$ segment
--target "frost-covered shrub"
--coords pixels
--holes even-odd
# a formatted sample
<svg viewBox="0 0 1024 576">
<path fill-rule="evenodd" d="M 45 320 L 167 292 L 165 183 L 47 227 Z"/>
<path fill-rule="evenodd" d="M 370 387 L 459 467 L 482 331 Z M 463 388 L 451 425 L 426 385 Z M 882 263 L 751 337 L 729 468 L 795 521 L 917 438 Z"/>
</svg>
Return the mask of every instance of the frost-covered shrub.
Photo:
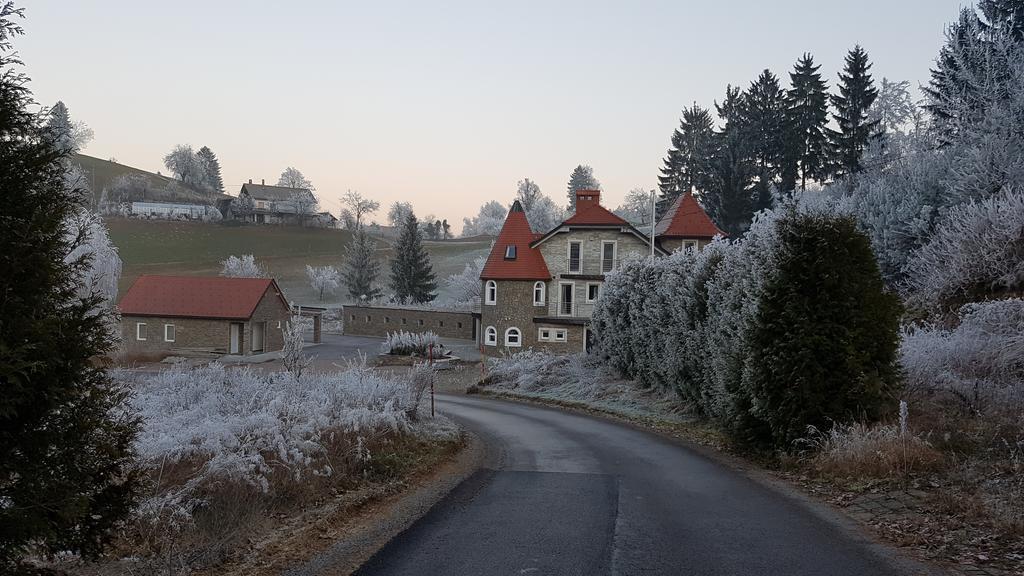
<svg viewBox="0 0 1024 576">
<path fill-rule="evenodd" d="M 383 354 L 427 357 L 432 346 L 435 355 L 441 355 L 442 348 L 438 336 L 431 331 L 420 333 L 397 331 L 399 332 L 388 333 L 384 341 L 381 345 L 381 350 Z"/>
<path fill-rule="evenodd" d="M 264 267 L 256 261 L 253 255 L 247 254 L 240 257 L 230 256 L 221 262 L 222 268 L 219 276 L 230 277 L 257 278 L 265 278 L 270 276 Z"/>
<path fill-rule="evenodd" d="M 944 328 L 932 325 L 908 328 L 904 333 L 901 348 L 901 358 L 911 391 L 930 390 L 942 390 L 952 392 L 974 411 L 982 411 L 994 409 L 1024 410 L 1024 298 L 999 301 L 983 302 L 963 306 L 959 312 L 959 324 L 954 328 Z"/>
<path fill-rule="evenodd" d="M 930 241 L 914 254 L 907 265 L 909 292 L 914 303 L 922 306 L 931 307 L 983 298 L 994 293 L 1005 292 L 1018 292 L 1024 290 L 1024 193 L 1023 188 L 1011 190 L 979 201 L 973 200 L 952 208 L 938 226 Z"/>
</svg>

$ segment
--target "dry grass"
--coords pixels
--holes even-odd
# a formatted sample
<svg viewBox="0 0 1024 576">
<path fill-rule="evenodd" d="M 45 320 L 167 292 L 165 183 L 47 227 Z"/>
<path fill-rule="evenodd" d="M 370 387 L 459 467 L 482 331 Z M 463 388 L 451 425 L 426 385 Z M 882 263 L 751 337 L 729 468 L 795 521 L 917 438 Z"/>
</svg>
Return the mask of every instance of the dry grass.
<svg viewBox="0 0 1024 576">
<path fill-rule="evenodd" d="M 867 425 L 857 423 L 850 425 L 836 425 L 828 433 L 812 429 L 812 435 L 803 443 L 814 450 L 809 462 L 816 472 L 827 477 L 851 479 L 886 479 L 903 481 L 939 470 L 943 463 L 943 455 L 926 440 L 910 432 L 901 430 L 900 425 L 890 424 Z"/>
</svg>

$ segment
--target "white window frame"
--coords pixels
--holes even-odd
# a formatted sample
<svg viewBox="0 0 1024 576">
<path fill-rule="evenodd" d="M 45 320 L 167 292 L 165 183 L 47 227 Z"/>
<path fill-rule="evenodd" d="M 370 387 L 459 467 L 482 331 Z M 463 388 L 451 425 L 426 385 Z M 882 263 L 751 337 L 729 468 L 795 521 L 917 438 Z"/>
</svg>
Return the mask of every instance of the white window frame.
<svg viewBox="0 0 1024 576">
<path fill-rule="evenodd" d="M 164 324 L 164 342 L 175 342 L 176 336 L 176 328 L 174 324 Z"/>
<path fill-rule="evenodd" d="M 591 303 L 596 302 L 597 298 L 599 297 L 601 285 L 600 283 L 592 282 L 588 282 L 586 286 L 585 303 Z M 590 288 L 593 286 L 597 287 L 597 295 L 592 299 L 590 296 Z"/>
<path fill-rule="evenodd" d="M 571 273 L 578 274 L 582 272 L 582 258 L 583 254 L 582 245 L 582 241 L 576 240 L 570 240 L 567 244 L 567 257 L 566 264 L 567 273 Z M 573 270 L 572 265 L 571 248 L 574 244 L 579 246 L 577 262 L 577 268 Z"/>
<path fill-rule="evenodd" d="M 484 344 L 490 346 L 497 346 L 497 329 L 493 326 L 487 326 L 484 331 Z"/>
<path fill-rule="evenodd" d="M 510 327 L 506 329 L 504 339 L 505 347 L 521 347 L 523 342 L 522 331 L 516 327 Z M 509 341 L 509 335 L 514 332 L 519 342 L 513 343 Z"/>
<path fill-rule="evenodd" d="M 698 249 L 698 245 L 699 247 L 698 241 L 694 240 L 684 240 L 682 246 L 683 250 L 691 253 L 695 253 Z"/>
<path fill-rule="evenodd" d="M 533 289 L 533 306 L 544 306 L 546 301 L 546 285 L 543 281 L 535 282 Z M 538 299 L 538 291 L 540 296 Z"/>
<path fill-rule="evenodd" d="M 556 329 L 552 331 L 553 341 L 558 342 L 563 342 L 567 341 L 567 329 Z"/>
<path fill-rule="evenodd" d="M 136 322 L 136 341 L 146 341 L 148 337 L 148 330 L 147 323 L 141 322 Z"/>
<path fill-rule="evenodd" d="M 493 280 L 489 280 L 485 282 L 484 294 L 485 304 L 490 305 L 495 305 L 497 297 L 497 283 Z"/>
<path fill-rule="evenodd" d="M 600 258 L 601 264 L 601 273 L 603 274 L 611 272 L 615 269 L 617 258 L 617 241 L 610 241 L 606 240 L 602 241 Z M 610 268 L 606 272 L 605 267 L 605 246 L 609 244 L 613 246 Z"/>
<path fill-rule="evenodd" d="M 546 342 L 552 340 L 552 336 L 553 330 L 549 328 L 539 328 L 538 333 L 538 341 Z M 547 334 L 545 337 L 545 332 Z"/>
</svg>

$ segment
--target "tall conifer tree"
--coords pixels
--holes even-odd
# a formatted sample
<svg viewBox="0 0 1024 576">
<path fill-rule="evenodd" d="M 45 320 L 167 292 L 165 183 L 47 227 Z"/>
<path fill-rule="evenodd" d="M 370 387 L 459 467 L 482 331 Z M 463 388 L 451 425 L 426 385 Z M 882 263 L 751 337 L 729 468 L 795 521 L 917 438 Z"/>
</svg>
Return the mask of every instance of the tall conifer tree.
<svg viewBox="0 0 1024 576">
<path fill-rule="evenodd" d="M 370 240 L 365 230 L 360 227 L 355 233 L 346 250 L 346 258 L 342 273 L 342 278 L 350 296 L 356 300 L 373 300 L 381 296 L 381 292 L 377 285 L 377 278 L 379 274 L 379 264 L 373 257 L 375 243 Z"/>
<path fill-rule="evenodd" d="M 568 212 L 575 212 L 576 197 L 575 192 L 581 190 L 600 189 L 600 182 L 594 177 L 592 167 L 588 165 L 578 165 L 571 173 L 567 186 Z"/>
<path fill-rule="evenodd" d="M 862 168 L 862 156 L 871 139 L 877 135 L 878 121 L 868 120 L 868 111 L 878 94 L 870 73 L 871 66 L 867 52 L 858 44 L 846 55 L 844 71 L 839 74 L 839 93 L 830 96 L 835 111 L 833 115 L 839 130 L 830 130 L 830 140 L 832 151 L 832 169 L 837 176 L 859 172 Z"/>
<path fill-rule="evenodd" d="M 399 238 L 395 246 L 395 254 L 391 264 L 391 283 L 397 300 L 402 303 L 418 304 L 432 301 L 436 296 L 435 292 L 437 285 L 428 254 L 422 244 L 422 235 L 415 215 L 410 213 L 406 218 Z"/>
<path fill-rule="evenodd" d="M 827 125 L 828 121 L 828 88 L 810 54 L 804 54 L 796 64 L 792 73 L 790 73 L 791 85 L 786 97 L 787 113 L 787 164 L 792 172 L 794 180 L 793 188 L 798 181 L 801 189 L 806 189 L 807 180 L 823 180 L 827 174 L 826 168 L 828 143 Z"/>
<path fill-rule="evenodd" d="M 786 109 L 785 94 L 781 88 L 778 79 L 771 71 L 766 69 L 751 85 L 746 94 L 744 110 L 745 114 L 744 125 L 756 171 L 756 178 L 753 201 L 755 211 L 772 207 L 772 189 L 781 173 L 785 157 L 786 129 L 785 113 Z"/>
<path fill-rule="evenodd" d="M 196 155 L 202 171 L 204 181 L 203 185 L 208 189 L 214 192 L 223 193 L 224 189 L 219 161 L 214 152 L 208 146 L 204 146 L 197 151 Z"/>
<path fill-rule="evenodd" d="M 92 265 L 91 252 L 77 258 L 71 255 L 89 239 L 67 233 L 66 224 L 82 211 L 83 191 L 69 187 L 64 180 L 72 151 L 29 110 L 34 106 L 25 76 L 16 70 L 20 63 L 12 54 L 12 38 L 23 33 L 15 20 L 23 15 L 11 2 L 0 2 L 0 186 L 5 202 L 0 227 L 0 367 L 0 574 L 18 573 L 16 564 L 29 548 L 51 554 L 68 551 L 97 556 L 135 504 L 140 484 L 132 456 L 138 421 L 127 414 L 127 394 L 108 375 L 101 359 L 113 349 L 109 311 L 100 292 L 82 289 Z"/>
<path fill-rule="evenodd" d="M 680 125 L 673 133 L 671 140 L 672 145 L 665 159 L 659 178 L 660 197 L 657 205 L 659 215 L 671 205 L 679 195 L 695 189 L 700 193 L 708 189 L 712 177 L 711 158 L 714 146 L 714 122 L 710 112 L 694 103 L 692 107 L 683 110 Z"/>
<path fill-rule="evenodd" d="M 710 187 L 697 198 L 712 219 L 724 230 L 734 236 L 742 234 L 748 228 L 752 215 L 752 194 L 754 166 L 749 143 L 746 138 L 745 117 L 745 95 L 739 87 L 728 86 L 723 102 L 715 104 L 718 115 L 723 122 L 722 129 L 715 134 L 715 148 L 712 158 L 712 177 Z"/>
</svg>

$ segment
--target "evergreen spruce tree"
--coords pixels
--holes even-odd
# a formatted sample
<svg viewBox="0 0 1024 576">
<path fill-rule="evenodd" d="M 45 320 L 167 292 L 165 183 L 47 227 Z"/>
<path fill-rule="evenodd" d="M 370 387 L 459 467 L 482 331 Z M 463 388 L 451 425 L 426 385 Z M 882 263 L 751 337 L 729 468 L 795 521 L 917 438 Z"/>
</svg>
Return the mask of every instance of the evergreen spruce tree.
<svg viewBox="0 0 1024 576">
<path fill-rule="evenodd" d="M 786 129 L 785 115 L 786 107 L 785 94 L 781 88 L 778 79 L 771 71 L 766 69 L 751 85 L 746 94 L 744 110 L 745 115 L 744 122 L 745 136 L 748 140 L 756 172 L 753 200 L 755 211 L 769 208 L 773 205 L 772 191 L 780 175 L 785 157 Z"/>
<path fill-rule="evenodd" d="M 707 213 L 723 230 L 733 236 L 742 235 L 749 226 L 753 214 L 752 199 L 753 177 L 755 170 L 749 142 L 746 138 L 745 113 L 745 94 L 737 87 L 727 86 L 724 101 L 715 104 L 718 115 L 723 123 L 722 129 L 715 134 L 715 145 L 711 161 L 712 177 L 708 188 L 697 197 Z"/>
<path fill-rule="evenodd" d="M 809 424 L 827 431 L 835 422 L 849 422 L 859 418 L 878 419 L 890 406 L 899 379 L 898 356 L 901 307 L 898 297 L 886 291 L 869 239 L 858 228 L 854 217 L 789 213 L 778 223 L 780 256 L 777 272 L 769 281 L 760 302 L 752 331 L 749 385 L 753 415 L 761 424 L 749 422 L 748 438 L 768 427 L 774 446 L 790 446 L 794 439 L 805 436 Z"/>
<path fill-rule="evenodd" d="M 213 151 L 208 146 L 204 146 L 198 150 L 196 154 L 203 177 L 203 185 L 208 189 L 214 192 L 220 193 L 224 193 L 224 188 L 219 161 Z"/>
<path fill-rule="evenodd" d="M 600 189 L 600 182 L 594 177 L 592 168 L 588 165 L 578 165 L 572 172 L 567 186 L 568 212 L 575 212 L 575 206 L 576 200 L 575 193 L 579 190 L 583 190 Z"/>
<path fill-rule="evenodd" d="M 871 67 L 867 52 L 858 44 L 846 55 L 844 71 L 839 74 L 839 93 L 830 96 L 835 111 L 833 115 L 839 130 L 829 130 L 830 138 L 832 172 L 837 175 L 843 175 L 857 173 L 863 168 L 861 160 L 870 140 L 877 136 L 878 121 L 869 121 L 868 111 L 878 94 L 869 71 Z"/>
<path fill-rule="evenodd" d="M 135 503 L 140 480 L 132 465 L 132 447 L 139 423 L 125 414 L 128 394 L 113 382 L 99 360 L 113 348 L 108 309 L 96 291 L 82 297 L 76 294 L 90 266 L 90 257 L 67 258 L 85 239 L 65 234 L 64 221 L 82 209 L 83 194 L 65 185 L 65 173 L 70 151 L 56 140 L 29 109 L 33 105 L 25 76 L 17 71 L 18 62 L 11 52 L 13 37 L 23 33 L 16 21 L 23 13 L 9 2 L 0 4 L 0 188 L 5 196 L 0 226 L 0 412 L 0 573 L 11 573 L 29 545 L 50 553 L 71 551 L 95 557 Z"/>
<path fill-rule="evenodd" d="M 1012 38 L 1017 41 L 1024 40 L 1024 0 L 980 0 L 978 7 L 984 17 L 984 25 L 986 29 L 1006 32 Z"/>
<path fill-rule="evenodd" d="M 410 213 L 404 222 L 401 233 L 395 247 L 395 254 L 391 264 L 391 282 L 395 297 L 401 303 L 419 304 L 432 301 L 436 296 L 434 292 L 437 286 L 428 254 L 422 244 L 422 237 L 415 214 Z"/>
<path fill-rule="evenodd" d="M 700 193 L 708 189 L 712 177 L 711 160 L 714 144 L 714 123 L 710 112 L 694 103 L 692 107 L 683 110 L 680 125 L 673 133 L 670 148 L 664 162 L 659 179 L 660 196 L 657 206 L 659 216 L 682 194 L 695 189 Z"/>
<path fill-rule="evenodd" d="M 787 190 L 794 188 L 798 180 L 801 190 L 805 190 L 808 179 L 822 181 L 827 177 L 828 141 L 827 125 L 828 121 L 828 86 L 819 73 L 820 66 L 814 64 L 813 57 L 809 54 L 804 54 L 794 67 L 794 71 L 790 74 L 791 86 L 786 95 L 787 135 L 789 141 L 786 147 L 788 155 L 787 163 L 788 170 L 792 170 L 793 186 L 784 183 L 783 188 Z"/>
<path fill-rule="evenodd" d="M 359 228 L 355 233 L 352 240 L 346 248 L 346 258 L 342 273 L 342 279 L 352 299 L 357 301 L 366 300 L 375 300 L 381 296 L 381 291 L 377 286 L 377 280 L 379 273 L 379 262 L 375 260 L 373 256 L 375 244 L 369 237 L 363 228 Z"/>
</svg>

